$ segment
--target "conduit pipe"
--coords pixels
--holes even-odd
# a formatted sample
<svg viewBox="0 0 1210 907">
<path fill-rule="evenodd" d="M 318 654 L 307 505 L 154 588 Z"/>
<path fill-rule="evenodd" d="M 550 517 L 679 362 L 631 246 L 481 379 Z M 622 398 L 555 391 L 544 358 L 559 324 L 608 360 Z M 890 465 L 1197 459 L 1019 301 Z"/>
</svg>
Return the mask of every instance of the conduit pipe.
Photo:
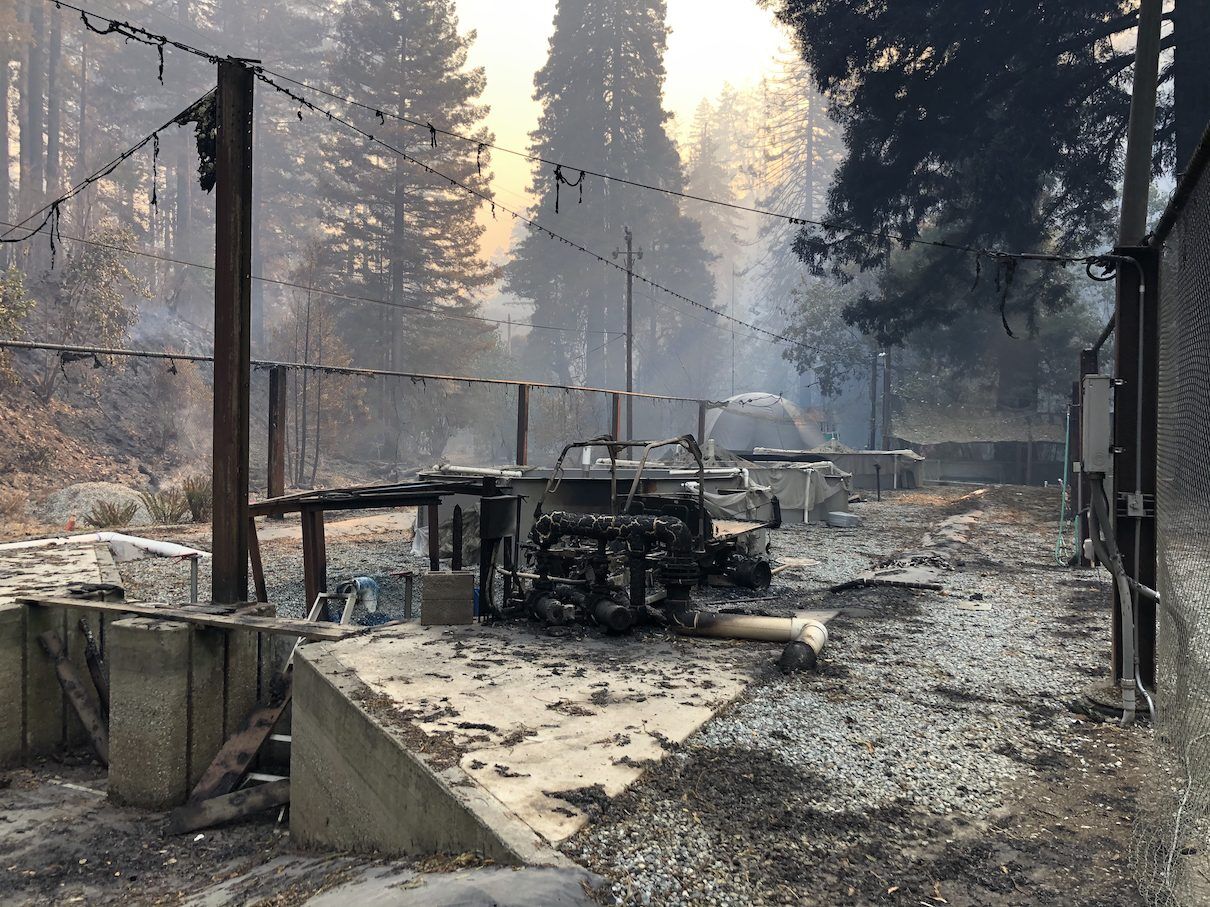
<svg viewBox="0 0 1210 907">
<path fill-rule="evenodd" d="M 1159 599 L 1159 595 L 1131 578 L 1126 571 L 1112 532 L 1102 534 L 1102 528 L 1109 525 L 1108 498 L 1105 488 L 1106 477 L 1102 474 L 1092 474 L 1093 493 L 1090 510 L 1090 540 L 1098 559 L 1112 574 L 1117 585 L 1121 615 L 1122 675 L 1120 679 L 1123 702 L 1122 728 L 1134 723 L 1136 709 L 1135 690 L 1143 695 L 1153 724 L 1155 720 L 1154 699 L 1142 682 L 1137 659 L 1137 626 L 1135 618 L 1135 591 Z"/>
<path fill-rule="evenodd" d="M 733 614 L 679 608 L 669 611 L 670 623 L 679 634 L 690 636 L 753 640 L 785 643 L 786 647 L 778 661 L 779 667 L 786 673 L 803 670 L 815 670 L 818 655 L 828 640 L 827 626 L 821 621 L 813 618 L 797 617 L 788 618 Z"/>
</svg>

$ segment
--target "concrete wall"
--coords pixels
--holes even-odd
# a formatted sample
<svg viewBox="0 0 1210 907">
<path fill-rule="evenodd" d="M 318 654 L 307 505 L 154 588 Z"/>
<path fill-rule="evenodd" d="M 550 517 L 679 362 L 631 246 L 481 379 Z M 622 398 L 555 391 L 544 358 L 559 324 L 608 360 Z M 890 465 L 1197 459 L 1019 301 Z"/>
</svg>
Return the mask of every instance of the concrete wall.
<svg viewBox="0 0 1210 907">
<path fill-rule="evenodd" d="M 439 774 L 407 747 L 390 714 L 370 715 L 366 688 L 324 644 L 302 647 L 295 658 L 291 763 L 291 835 L 302 846 L 406 856 L 442 852 L 477 852 L 499 863 L 564 864 L 565 859 L 476 785 L 456 786 L 450 783 L 468 780 L 457 766 Z"/>
<path fill-rule="evenodd" d="M 111 694 L 109 732 L 111 796 L 120 802 L 161 810 L 182 803 L 227 739 L 259 701 L 262 676 L 267 685 L 269 670 L 262 670 L 261 655 L 271 660 L 272 650 L 256 631 L 212 629 L 179 623 L 90 610 L 5 604 L 0 609 L 0 767 L 20 764 L 35 756 L 88 746 L 88 737 L 63 692 L 53 665 L 40 646 L 38 635 L 52 629 L 64 642 L 68 658 L 86 689 L 92 689 L 79 620 L 87 619 L 100 646 Z"/>
</svg>

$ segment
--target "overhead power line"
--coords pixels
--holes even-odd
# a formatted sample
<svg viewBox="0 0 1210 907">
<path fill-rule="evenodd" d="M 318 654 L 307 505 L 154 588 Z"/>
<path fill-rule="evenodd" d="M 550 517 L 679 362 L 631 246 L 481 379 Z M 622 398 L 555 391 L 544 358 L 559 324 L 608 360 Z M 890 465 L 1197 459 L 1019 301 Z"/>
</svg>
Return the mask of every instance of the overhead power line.
<svg viewBox="0 0 1210 907">
<path fill-rule="evenodd" d="M 632 188 L 660 193 L 683 200 L 688 200 L 785 221 L 795 225 L 814 226 L 830 232 L 864 236 L 884 241 L 891 240 L 907 245 L 922 245 L 996 258 L 1011 258 L 1068 263 L 1085 263 L 1093 257 L 1045 253 L 1017 253 L 944 241 L 913 237 L 796 215 L 643 182 L 564 160 L 558 160 L 504 146 L 434 125 L 429 121 L 423 121 L 297 79 L 266 67 L 259 67 L 267 74 L 296 86 L 368 112 L 383 121 L 388 118 L 410 125 L 431 135 L 445 136 L 474 146 L 478 152 L 490 149 L 554 168 L 552 176 L 556 181 L 574 188 L 580 186 L 585 175 Z M 577 171 L 577 180 L 568 180 L 563 175 L 564 169 Z M 556 212 L 558 207 L 556 185 Z"/>
<path fill-rule="evenodd" d="M 723 406 L 722 402 L 697 398 L 619 390 L 604 387 L 571 385 L 529 380 L 414 372 L 264 359 L 253 359 L 249 361 L 254 368 L 263 369 L 279 367 L 290 370 L 309 371 L 351 376 L 404 378 L 416 382 L 433 381 L 573 391 L 685 403 L 703 404 L 715 408 Z M 205 354 L 88 346 L 36 341 L 0 340 L 0 349 L 57 352 L 71 356 L 105 356 L 150 359 L 174 362 L 210 363 L 214 361 L 213 355 Z"/>
<path fill-rule="evenodd" d="M 1018 252 L 918 237 L 796 215 L 700 195 L 623 177 L 600 170 L 503 146 L 403 115 L 386 107 L 370 104 L 258 65 L 253 67 L 264 82 L 266 76 L 273 76 L 298 87 L 364 110 L 384 121 L 390 118 L 423 130 L 433 137 L 444 136 L 473 145 L 479 150 L 495 150 L 554 168 L 553 177 L 559 182 L 574 186 L 581 184 L 561 176 L 563 167 L 593 177 L 639 189 L 783 220 L 793 224 L 815 226 L 829 232 L 864 236 L 882 241 L 931 247 L 1002 260 L 1008 259 L 1066 264 L 1100 264 L 1103 256 L 1068 253 Z M 94 13 L 64 0 L 45 0 L 49 3 L 78 12 L 90 29 L 102 34 L 114 32 L 157 49 L 161 57 L 161 76 L 163 51 L 166 45 L 216 63 L 220 59 L 218 55 L 150 31 L 136 25 Z M 88 22 L 88 16 L 107 23 L 107 30 L 97 29 Z"/>
<path fill-rule="evenodd" d="M 517 211 L 502 204 L 486 193 L 437 170 L 426 163 L 382 140 L 341 116 L 316 104 L 273 80 L 265 68 L 248 63 L 250 69 L 258 79 L 305 108 L 341 125 L 431 174 L 449 182 L 453 186 L 492 206 L 493 214 L 497 208 L 541 233 L 622 272 L 624 268 L 602 255 L 550 229 Z M 46 0 L 58 6 L 78 12 L 86 27 L 98 34 L 115 34 L 151 47 L 159 54 L 159 77 L 162 81 L 164 47 L 171 47 L 214 63 L 221 58 L 216 54 L 170 38 L 125 21 L 110 18 L 63 0 Z M 740 325 L 778 342 L 819 352 L 823 351 L 780 334 L 735 318 L 637 273 L 634 278 L 646 285 L 724 320 Z M 433 127 L 429 133 L 437 133 Z"/>
<path fill-rule="evenodd" d="M 439 317 L 518 327 L 581 334 L 584 330 L 578 326 L 560 326 L 524 321 L 502 319 L 452 312 L 410 304 L 393 302 L 377 298 L 330 290 L 315 286 L 252 274 L 252 280 L 272 285 L 305 291 L 322 296 L 415 311 Z M 174 265 L 209 271 L 214 271 L 213 265 L 179 259 L 135 247 L 130 247 L 84 237 L 62 233 L 56 229 L 54 235 L 55 240 L 74 242 L 112 250 Z M 21 239 L 27 239 L 39 233 L 45 233 L 50 229 L 49 225 L 42 225 Z M 623 331 L 599 331 L 606 334 L 623 335 Z M 18 226 L 1 220 L 0 227 L 13 227 Z"/>
<path fill-rule="evenodd" d="M 204 94 L 193 103 L 129 147 L 105 164 L 80 180 L 70 189 L 24 217 L 0 235 L 0 242 L 13 243 L 25 241 L 48 227 L 53 262 L 56 245 L 56 239 L 60 238 L 59 225 L 61 206 L 69 200 L 112 173 L 123 163 L 149 144 L 153 143 L 158 154 L 158 135 L 170 126 L 181 124 L 183 115 L 195 109 L 209 97 L 215 94 L 216 88 Z M 24 235 L 10 238 L 11 233 L 24 227 L 43 214 L 41 222 Z"/>
</svg>

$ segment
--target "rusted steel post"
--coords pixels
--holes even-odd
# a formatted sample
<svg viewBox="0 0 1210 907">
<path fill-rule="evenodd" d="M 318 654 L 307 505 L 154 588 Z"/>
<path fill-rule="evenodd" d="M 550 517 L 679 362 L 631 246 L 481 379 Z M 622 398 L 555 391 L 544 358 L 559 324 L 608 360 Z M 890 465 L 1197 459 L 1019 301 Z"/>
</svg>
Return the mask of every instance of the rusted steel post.
<svg viewBox="0 0 1210 907">
<path fill-rule="evenodd" d="M 287 370 L 282 366 L 274 366 L 269 371 L 268 453 L 267 476 L 267 493 L 270 498 L 281 496 L 285 489 L 285 477 Z M 283 514 L 276 514 L 273 518 L 282 519 Z"/>
<path fill-rule="evenodd" d="M 455 505 L 453 509 L 452 530 L 451 571 L 458 571 L 462 570 L 462 549 L 463 543 L 462 520 L 463 516 L 461 505 Z"/>
<path fill-rule="evenodd" d="M 524 465 L 528 463 L 528 432 L 530 397 L 531 386 L 525 384 L 517 385 L 516 450 L 516 465 Z"/>
<path fill-rule="evenodd" d="M 429 567 L 432 572 L 440 571 L 439 507 L 435 503 L 427 505 L 428 545 Z"/>
<path fill-rule="evenodd" d="M 252 159 L 254 74 L 238 61 L 224 60 L 218 63 L 216 175 L 214 362 L 212 483 L 213 491 L 212 534 L 212 601 L 224 604 L 246 602 L 248 589 L 249 395 L 250 373 L 252 192 Z"/>
</svg>

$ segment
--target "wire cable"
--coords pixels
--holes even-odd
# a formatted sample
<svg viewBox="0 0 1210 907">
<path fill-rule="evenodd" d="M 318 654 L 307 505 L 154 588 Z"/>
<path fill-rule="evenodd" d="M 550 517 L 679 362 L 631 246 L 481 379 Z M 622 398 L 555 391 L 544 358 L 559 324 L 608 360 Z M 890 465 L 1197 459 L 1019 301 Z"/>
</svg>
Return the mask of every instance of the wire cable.
<svg viewBox="0 0 1210 907">
<path fill-rule="evenodd" d="M 290 370 L 302 370 L 349 376 L 406 378 L 414 382 L 439 381 L 582 392 L 700 404 L 710 407 L 721 406 L 719 402 L 697 398 L 632 391 L 593 386 L 571 385 L 529 380 L 414 372 L 347 366 L 333 366 L 314 363 L 261 359 L 251 359 L 250 364 L 257 369 L 284 368 Z M 99 347 L 37 341 L 0 340 L 0 349 L 59 352 L 71 355 L 124 357 L 200 363 L 210 363 L 214 361 L 213 355 L 206 354 Z"/>
<path fill-rule="evenodd" d="M 551 325 L 533 322 L 501 319 L 450 312 L 403 303 L 396 303 L 377 298 L 329 290 L 280 279 L 252 275 L 251 280 L 282 287 L 312 292 L 317 295 L 416 311 L 440 317 L 519 327 L 525 327 L 541 330 L 581 333 L 582 328 Z M 210 271 L 215 270 L 212 265 L 183 260 L 141 249 L 62 233 L 56 230 L 54 236 L 60 241 L 64 240 L 112 250 L 170 264 Z M 35 235 L 48 229 L 48 225 L 43 225 L 29 235 Z M 621 331 L 605 331 L 601 332 L 621 336 L 625 333 Z M 0 221 L 0 227 L 15 227 L 11 223 Z"/>
</svg>

